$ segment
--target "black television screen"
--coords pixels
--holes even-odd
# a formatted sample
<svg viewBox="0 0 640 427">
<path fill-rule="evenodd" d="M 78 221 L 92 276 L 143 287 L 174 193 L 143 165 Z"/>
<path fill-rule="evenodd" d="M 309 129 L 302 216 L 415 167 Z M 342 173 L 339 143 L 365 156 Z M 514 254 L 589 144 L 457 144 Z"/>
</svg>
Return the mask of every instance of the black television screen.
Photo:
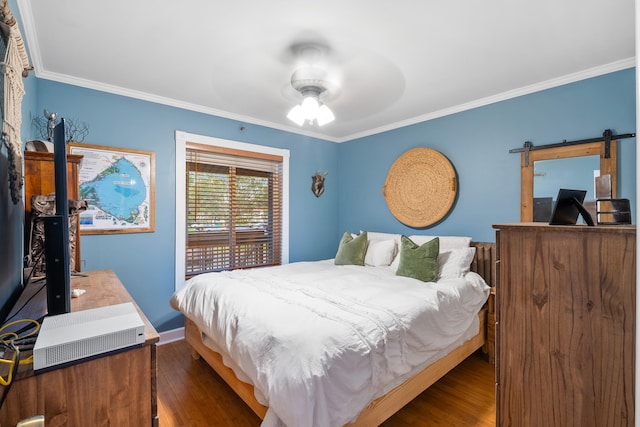
<svg viewBox="0 0 640 427">
<path fill-rule="evenodd" d="M 53 130 L 55 190 L 55 214 L 44 217 L 45 240 L 44 244 L 45 252 L 47 299 L 47 309 L 48 315 L 55 315 L 69 312 L 71 301 L 69 255 L 69 218 L 68 205 L 65 124 L 65 120 L 63 117 Z"/>
<path fill-rule="evenodd" d="M 582 215 L 585 222 L 589 225 L 594 225 L 592 218 L 588 211 L 584 208 L 583 204 L 587 191 L 583 190 L 564 189 L 560 189 L 555 203 L 549 224 L 552 225 L 575 225 L 580 214 Z"/>
<path fill-rule="evenodd" d="M 11 166 L 11 157 L 8 146 L 0 138 L 0 322 L 4 323 L 4 321 L 23 290 L 23 260 L 22 249 L 24 214 L 24 203 L 21 199 L 15 203 L 11 196 L 11 190 L 8 177 Z"/>
</svg>

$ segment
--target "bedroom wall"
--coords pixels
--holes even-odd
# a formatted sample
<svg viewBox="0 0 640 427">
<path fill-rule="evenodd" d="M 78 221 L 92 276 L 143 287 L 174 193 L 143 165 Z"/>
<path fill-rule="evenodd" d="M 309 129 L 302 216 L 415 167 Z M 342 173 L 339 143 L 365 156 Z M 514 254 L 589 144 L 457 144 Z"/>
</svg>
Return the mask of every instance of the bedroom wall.
<svg viewBox="0 0 640 427">
<path fill-rule="evenodd" d="M 496 241 L 492 224 L 520 221 L 520 155 L 508 153 L 511 148 L 520 148 L 527 139 L 538 145 L 596 137 L 601 136 L 605 129 L 612 129 L 614 134 L 636 133 L 635 69 L 627 69 L 485 106 L 341 144 L 339 150 L 340 191 L 338 202 L 338 235 L 346 230 L 356 233 L 359 229 L 410 234 L 467 235 L 478 241 Z M 417 230 L 403 225 L 389 211 L 381 191 L 389 169 L 395 160 L 404 152 L 415 147 L 428 147 L 440 151 L 451 161 L 457 173 L 459 190 L 457 201 L 447 218 L 432 227 Z M 632 212 L 636 212 L 636 138 L 621 140 L 618 145 L 619 197 L 630 198 L 632 205 Z"/>
<path fill-rule="evenodd" d="M 604 129 L 611 128 L 617 133 L 635 132 L 635 69 L 629 69 L 498 103 L 345 143 L 337 144 L 203 114 L 36 78 L 36 102 L 25 121 L 45 108 L 88 123 L 91 128 L 86 143 L 154 151 L 156 155 L 156 231 L 152 233 L 81 236 L 83 270 L 113 269 L 159 331 L 181 326 L 181 318 L 167 304 L 173 289 L 174 264 L 175 206 L 174 173 L 175 169 L 174 132 L 178 130 L 291 150 L 290 261 L 332 258 L 342 231 L 363 229 L 393 232 L 468 235 L 477 240 L 494 241 L 493 223 L 519 221 L 519 155 L 507 153 L 528 139 L 538 145 L 601 135 Z M 417 230 L 402 225 L 388 211 L 381 191 L 388 169 L 396 158 L 408 149 L 420 146 L 436 148 L 450 159 L 457 171 L 459 187 L 458 199 L 450 215 L 438 224 L 427 229 Z M 620 196 L 630 198 L 635 212 L 635 139 L 626 139 L 619 144 Z M 310 191 L 311 177 L 316 169 L 328 171 L 325 194 L 317 199 Z"/>
<path fill-rule="evenodd" d="M 61 116 L 86 122 L 91 127 L 85 143 L 153 151 L 156 156 L 156 230 L 152 233 L 89 235 L 81 236 L 82 269 L 86 271 L 102 269 L 114 270 L 155 327 L 161 331 L 182 326 L 180 316 L 168 306 L 174 287 L 175 196 L 175 130 L 291 150 L 290 151 L 290 261 L 328 258 L 334 256 L 336 241 L 338 188 L 336 184 L 338 165 L 337 160 L 338 144 L 208 115 L 46 80 L 37 79 L 37 104 L 30 114 L 42 114 L 43 109 L 56 112 Z M 328 170 L 324 194 L 317 199 L 311 191 L 311 177 L 318 170 Z"/>
</svg>

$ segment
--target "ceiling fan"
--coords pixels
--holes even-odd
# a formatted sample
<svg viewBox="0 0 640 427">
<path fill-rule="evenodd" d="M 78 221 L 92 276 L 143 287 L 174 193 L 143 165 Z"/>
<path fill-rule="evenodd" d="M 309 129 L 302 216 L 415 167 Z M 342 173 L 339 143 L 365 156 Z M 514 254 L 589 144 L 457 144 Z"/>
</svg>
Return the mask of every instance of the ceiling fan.
<svg viewBox="0 0 640 427">
<path fill-rule="evenodd" d="M 336 92 L 337 84 L 331 79 L 327 70 L 326 59 L 328 47 L 321 44 L 305 43 L 292 46 L 292 49 L 297 57 L 299 65 L 291 76 L 291 86 L 302 95 L 302 101 L 290 110 L 287 117 L 300 127 L 306 123 L 312 124 L 315 122 L 318 126 L 322 126 L 335 120 L 335 115 L 325 103 L 327 99 Z"/>
<path fill-rule="evenodd" d="M 294 43 L 290 44 L 278 58 L 291 69 L 290 81 L 284 85 L 285 98 L 296 103 L 288 112 L 287 118 L 299 126 L 323 126 L 335 120 L 337 111 L 341 123 L 365 118 L 378 113 L 392 106 L 406 90 L 405 77 L 399 67 L 393 61 L 366 47 L 358 47 L 343 41 L 337 49 L 329 41 L 316 34 L 309 33 L 298 37 Z"/>
</svg>

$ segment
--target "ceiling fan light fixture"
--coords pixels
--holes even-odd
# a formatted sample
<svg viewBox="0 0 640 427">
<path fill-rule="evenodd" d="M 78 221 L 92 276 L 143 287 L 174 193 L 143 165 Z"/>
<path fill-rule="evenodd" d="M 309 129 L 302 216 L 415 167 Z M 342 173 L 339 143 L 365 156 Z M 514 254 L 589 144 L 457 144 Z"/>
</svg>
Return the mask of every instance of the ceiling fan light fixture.
<svg viewBox="0 0 640 427">
<path fill-rule="evenodd" d="M 306 94 L 300 106 L 304 115 L 305 119 L 312 121 L 316 118 L 320 105 L 317 95 L 313 94 Z"/>
<path fill-rule="evenodd" d="M 335 117 L 333 113 L 327 106 L 323 104 L 315 96 L 306 96 L 302 103 L 294 106 L 288 113 L 287 118 L 300 126 L 304 125 L 304 122 L 307 121 L 311 124 L 315 120 L 318 126 L 322 126 L 335 120 Z"/>
<path fill-rule="evenodd" d="M 329 82 L 324 79 L 326 72 L 315 67 L 305 67 L 295 71 L 291 79 L 291 83 L 294 89 L 302 95 L 303 99 L 301 104 L 294 106 L 289 112 L 287 117 L 299 126 L 303 126 L 306 120 L 311 124 L 315 121 L 319 127 L 336 120 L 334 114 L 320 99 L 321 94 L 326 96 L 332 86 Z"/>
<path fill-rule="evenodd" d="M 335 120 L 335 117 L 333 113 L 327 106 L 323 104 L 318 110 L 318 115 L 317 113 L 316 119 L 318 126 L 322 126 Z"/>
<path fill-rule="evenodd" d="M 301 126 L 304 124 L 305 118 L 301 105 L 295 105 L 289 112 L 287 116 L 288 119 L 292 121 L 299 126 Z"/>
</svg>

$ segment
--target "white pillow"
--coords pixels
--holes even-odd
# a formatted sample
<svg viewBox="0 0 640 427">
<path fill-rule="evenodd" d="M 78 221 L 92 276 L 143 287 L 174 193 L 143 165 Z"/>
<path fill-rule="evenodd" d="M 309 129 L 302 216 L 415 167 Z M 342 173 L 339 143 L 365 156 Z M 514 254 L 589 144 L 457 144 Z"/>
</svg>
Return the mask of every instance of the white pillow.
<svg viewBox="0 0 640 427">
<path fill-rule="evenodd" d="M 460 278 L 470 271 L 470 267 L 475 255 L 476 247 L 467 247 L 467 248 L 447 250 L 449 251 L 440 252 L 438 256 L 439 272 L 438 278 Z"/>
<path fill-rule="evenodd" d="M 392 239 L 388 239 L 386 240 L 369 240 L 367 249 L 365 255 L 364 263 L 368 266 L 389 266 L 393 260 L 396 254 L 396 242 Z"/>
<path fill-rule="evenodd" d="M 408 237 L 416 244 L 420 246 L 432 240 L 437 237 L 439 238 L 439 254 L 455 249 L 463 249 L 469 247 L 472 239 L 470 237 L 456 236 L 435 236 L 413 235 Z M 397 269 L 399 262 L 400 256 L 396 256 L 391 265 L 392 268 Z M 398 245 L 398 249 L 402 246 Z"/>
<path fill-rule="evenodd" d="M 459 249 L 469 247 L 471 242 L 471 237 L 455 236 L 434 236 L 412 235 L 413 236 L 408 236 L 412 241 L 418 245 L 421 245 L 435 238 L 435 237 L 439 237 L 439 251 L 440 253 L 454 249 Z"/>
<path fill-rule="evenodd" d="M 388 233 L 376 232 L 371 232 L 367 231 L 368 239 L 369 240 L 386 240 L 390 239 L 394 240 L 397 246 L 399 247 L 401 240 L 401 234 Z"/>
</svg>

